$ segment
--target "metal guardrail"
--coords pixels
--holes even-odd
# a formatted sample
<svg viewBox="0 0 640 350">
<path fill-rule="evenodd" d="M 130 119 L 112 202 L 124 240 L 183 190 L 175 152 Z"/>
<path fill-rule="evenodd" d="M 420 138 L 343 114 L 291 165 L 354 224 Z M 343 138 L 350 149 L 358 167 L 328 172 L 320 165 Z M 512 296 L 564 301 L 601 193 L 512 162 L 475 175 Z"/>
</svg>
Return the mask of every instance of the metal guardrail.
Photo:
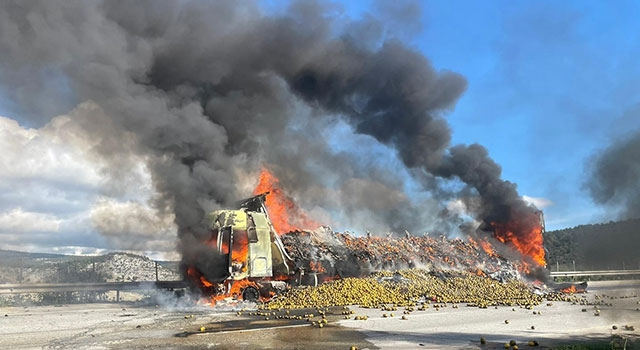
<svg viewBox="0 0 640 350">
<path fill-rule="evenodd" d="M 568 277 L 591 276 L 612 276 L 621 275 L 619 276 L 626 275 L 640 275 L 640 270 L 602 270 L 598 271 L 555 271 L 550 273 L 552 277 Z"/>
<path fill-rule="evenodd" d="M 152 281 L 130 282 L 103 282 L 81 283 L 67 283 L 51 284 L 47 283 L 29 284 L 0 284 L 0 294 L 44 293 L 47 292 L 68 292 L 91 291 L 105 292 L 110 291 L 131 291 L 142 290 L 165 289 L 177 289 L 188 288 L 187 281 L 177 280 L 179 281 Z"/>
<path fill-rule="evenodd" d="M 113 291 L 133 291 L 163 289 L 171 290 L 188 288 L 188 283 L 183 280 L 175 280 L 173 281 L 151 281 L 129 282 L 99 282 L 77 283 L 54 283 L 20 284 L 0 284 L 0 295 L 5 294 L 18 294 L 35 293 L 58 292 L 69 292 L 92 291 L 102 292 Z M 598 271 L 555 271 L 550 273 L 551 277 L 569 277 L 592 276 L 640 275 L 640 270 L 602 270 Z"/>
</svg>

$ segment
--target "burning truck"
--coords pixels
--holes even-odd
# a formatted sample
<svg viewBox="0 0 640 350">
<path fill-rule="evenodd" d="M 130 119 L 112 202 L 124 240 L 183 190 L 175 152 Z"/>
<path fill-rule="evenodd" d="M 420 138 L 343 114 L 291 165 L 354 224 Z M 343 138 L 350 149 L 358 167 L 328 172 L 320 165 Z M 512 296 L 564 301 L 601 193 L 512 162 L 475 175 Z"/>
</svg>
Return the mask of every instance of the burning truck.
<svg viewBox="0 0 640 350">
<path fill-rule="evenodd" d="M 294 286 L 307 285 L 314 286 L 331 280 L 352 277 L 364 277 L 381 270 L 395 270 L 418 267 L 437 275 L 452 270 L 465 271 L 498 280 L 519 279 L 519 271 L 526 272 L 531 267 L 525 260 L 518 262 L 511 261 L 494 252 L 487 241 L 477 240 L 448 239 L 444 237 L 414 236 L 407 232 L 401 237 L 376 237 L 368 235 L 364 237 L 354 237 L 347 233 L 336 233 L 326 226 L 313 230 L 295 230 L 282 235 L 276 230 L 265 204 L 269 191 L 239 202 L 238 209 L 213 211 L 207 217 L 211 237 L 204 242 L 217 257 L 216 266 L 197 263 L 186 267 L 186 275 L 192 286 L 211 298 L 211 303 L 227 298 L 250 301 L 266 301 Z"/>
<path fill-rule="evenodd" d="M 199 245 L 202 249 L 198 253 L 187 256 L 183 263 L 184 275 L 193 288 L 210 297 L 213 304 L 225 298 L 252 301 L 268 301 L 275 295 L 300 285 L 313 286 L 332 280 L 353 277 L 366 277 L 375 272 L 419 268 L 435 276 L 445 276 L 452 271 L 466 272 L 500 281 L 518 280 L 523 277 L 542 286 L 548 279 L 542 241 L 544 222 L 542 212 L 533 209 L 515 213 L 506 221 L 487 221 L 478 228 L 475 234 L 464 239 L 450 239 L 442 235 L 413 235 L 408 232 L 400 236 L 389 234 L 385 237 L 371 235 L 359 236 L 336 232 L 311 220 L 278 186 L 278 180 L 268 170 L 263 170 L 253 196 L 238 203 L 236 209 L 215 210 L 206 216 L 209 234 Z M 310 230 L 297 227 L 294 223 L 317 229 Z M 555 290 L 560 291 L 568 286 L 556 286 Z"/>
<path fill-rule="evenodd" d="M 297 230 L 281 236 L 276 230 L 265 204 L 268 191 L 239 202 L 238 209 L 213 211 L 207 215 L 207 223 L 210 230 L 210 238 L 203 243 L 210 248 L 209 254 L 215 255 L 214 266 L 210 263 L 195 263 L 184 267 L 187 280 L 193 288 L 200 289 L 204 295 L 211 296 L 213 303 L 228 297 L 248 301 L 267 300 L 290 287 L 303 285 L 314 286 L 332 279 L 347 277 L 360 277 L 372 270 L 364 267 L 342 243 L 326 245 L 327 239 L 319 239 L 316 232 Z M 287 240 L 286 247 L 282 238 Z"/>
<path fill-rule="evenodd" d="M 242 201 L 236 210 L 218 210 L 208 214 L 207 221 L 212 236 L 204 243 L 213 249 L 214 254 L 218 254 L 217 261 L 222 263 L 224 268 L 209 269 L 205 266 L 186 266 L 186 276 L 193 286 L 212 296 L 212 302 L 228 297 L 250 301 L 269 298 L 279 291 L 284 291 L 296 276 L 291 257 L 287 253 L 279 236 L 276 232 L 264 203 L 267 192 Z M 298 281 L 302 271 L 298 270 Z"/>
</svg>

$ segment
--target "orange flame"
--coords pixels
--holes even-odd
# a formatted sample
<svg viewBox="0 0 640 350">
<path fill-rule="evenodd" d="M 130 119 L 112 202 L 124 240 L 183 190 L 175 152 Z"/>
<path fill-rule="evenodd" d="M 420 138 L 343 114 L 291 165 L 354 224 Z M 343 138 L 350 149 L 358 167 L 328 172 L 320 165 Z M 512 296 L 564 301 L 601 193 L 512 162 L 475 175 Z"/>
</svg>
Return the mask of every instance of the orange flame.
<svg viewBox="0 0 640 350">
<path fill-rule="evenodd" d="M 218 302 L 223 300 L 223 299 L 231 297 L 238 300 L 242 300 L 242 293 L 246 287 L 251 287 L 255 288 L 259 291 L 259 286 L 254 282 L 247 279 L 240 280 L 229 280 L 225 281 L 225 289 L 229 292 L 217 295 L 211 297 L 211 304 L 214 305 Z"/>
<path fill-rule="evenodd" d="M 194 267 L 189 267 L 187 270 L 187 276 L 196 283 L 199 283 L 201 288 L 206 291 L 210 298 L 203 301 L 209 303 L 213 306 L 218 302 L 230 297 L 234 298 L 238 300 L 242 300 L 242 294 L 245 288 L 252 287 L 260 290 L 258 284 L 247 279 L 237 280 L 227 280 L 220 284 L 224 292 L 217 294 L 210 288 L 214 287 L 214 284 L 210 282 Z"/>
<path fill-rule="evenodd" d="M 242 271 L 246 271 L 248 263 L 249 246 L 249 242 L 247 232 L 239 230 L 234 232 L 233 243 L 232 242 L 233 247 L 231 257 L 232 263 L 234 263 L 242 265 Z"/>
<path fill-rule="evenodd" d="M 259 179 L 259 182 L 252 194 L 256 195 L 267 192 L 271 192 L 266 198 L 265 204 L 271 220 L 275 229 L 278 234 L 282 234 L 294 231 L 299 231 L 305 228 L 314 228 L 322 226 L 311 219 L 304 213 L 302 209 L 298 207 L 291 197 L 287 196 L 279 186 L 279 179 L 266 168 L 262 168 Z"/>
<path fill-rule="evenodd" d="M 249 243 L 247 231 L 241 230 L 235 230 L 234 232 L 232 244 L 231 257 L 232 263 L 238 264 L 243 266 L 242 270 L 246 271 L 249 252 Z M 229 254 L 228 236 L 226 234 L 220 245 L 222 246 L 218 247 L 217 240 L 217 236 L 214 231 L 211 238 L 207 241 L 205 241 L 205 244 L 215 249 L 219 249 L 221 254 Z"/>
<path fill-rule="evenodd" d="M 200 280 L 203 286 L 206 287 L 211 287 L 214 285 L 203 277 L 205 276 L 200 276 Z"/>
<path fill-rule="evenodd" d="M 479 247 L 488 255 L 494 257 L 498 256 L 493 247 L 486 239 L 481 239 L 477 241 L 471 237 L 469 237 L 469 240 L 476 248 Z"/>
<path fill-rule="evenodd" d="M 201 274 L 193 267 L 189 267 L 187 270 L 187 275 L 194 281 L 199 281 L 201 285 L 201 287 L 208 288 L 213 286 L 214 285 L 210 282 Z"/>
<path fill-rule="evenodd" d="M 523 261 L 523 270 L 527 273 L 531 272 L 531 262 L 538 267 L 542 267 L 546 266 L 542 229 L 543 229 L 538 212 L 530 212 L 505 223 L 500 223 L 492 222 L 491 225 L 493 229 L 495 238 L 503 243 L 512 245 L 517 250 L 524 256 L 529 258 Z"/>
<path fill-rule="evenodd" d="M 480 243 L 481 248 L 490 256 L 497 256 L 493 247 L 489 242 L 485 240 L 481 240 Z"/>
<path fill-rule="evenodd" d="M 322 284 L 337 280 L 341 279 L 341 277 L 337 275 L 331 276 L 333 275 L 321 275 L 319 279 L 319 283 Z"/>
<path fill-rule="evenodd" d="M 574 285 L 570 285 L 569 287 L 559 290 L 563 293 L 571 294 L 580 293 L 585 293 L 587 289 L 581 286 L 577 287 Z"/>
<path fill-rule="evenodd" d="M 318 273 L 325 273 L 326 271 L 321 262 L 309 261 L 311 271 Z"/>
</svg>

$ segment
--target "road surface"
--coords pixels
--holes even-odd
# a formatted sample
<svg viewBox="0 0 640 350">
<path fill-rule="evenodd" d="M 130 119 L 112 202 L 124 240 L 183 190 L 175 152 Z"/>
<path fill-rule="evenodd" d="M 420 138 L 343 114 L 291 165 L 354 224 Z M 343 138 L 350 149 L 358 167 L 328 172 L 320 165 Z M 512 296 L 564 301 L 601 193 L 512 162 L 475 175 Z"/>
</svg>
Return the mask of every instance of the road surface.
<svg viewBox="0 0 640 350">
<path fill-rule="evenodd" d="M 197 349 L 205 348 L 224 349 L 349 349 L 352 345 L 362 349 L 390 348 L 394 349 L 503 349 L 504 343 L 514 339 L 524 350 L 528 341 L 537 341 L 540 345 L 537 349 L 547 349 L 556 344 L 583 341 L 609 341 L 613 335 L 617 340 L 626 339 L 629 343 L 628 349 L 637 348 L 640 325 L 640 281 L 591 282 L 586 298 L 593 301 L 598 298 L 611 306 L 600 306 L 600 316 L 594 316 L 594 307 L 561 302 L 543 303 L 532 310 L 516 307 L 505 307 L 482 309 L 460 305 L 456 309 L 450 305 L 437 311 L 433 307 L 425 311 L 415 311 L 402 320 L 402 309 L 398 310 L 393 317 L 383 317 L 383 313 L 391 314 L 377 309 L 352 308 L 356 315 L 369 315 L 366 321 L 344 320 L 342 315 L 330 315 L 328 324 L 321 329 L 304 321 L 289 321 L 248 315 L 253 310 L 245 310 L 239 317 L 235 310 L 207 307 L 179 307 L 167 301 L 158 305 L 106 304 L 83 304 L 52 306 L 0 307 L 0 334 L 3 349 Z M 480 337 L 486 338 L 486 344 L 481 346 Z M 634 325 L 634 331 L 623 328 Z"/>
</svg>

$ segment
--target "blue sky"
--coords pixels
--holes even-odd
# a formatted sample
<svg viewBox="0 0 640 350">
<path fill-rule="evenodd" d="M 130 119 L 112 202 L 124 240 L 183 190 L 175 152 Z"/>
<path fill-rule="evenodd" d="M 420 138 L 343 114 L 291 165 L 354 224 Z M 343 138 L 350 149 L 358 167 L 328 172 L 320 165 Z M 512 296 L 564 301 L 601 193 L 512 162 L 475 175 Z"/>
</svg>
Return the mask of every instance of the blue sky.
<svg viewBox="0 0 640 350">
<path fill-rule="evenodd" d="M 516 183 L 521 194 L 548 199 L 554 203 L 544 209 L 549 230 L 614 219 L 605 210 L 594 205 L 584 188 L 586 167 L 590 159 L 614 140 L 640 127 L 640 115 L 634 112 L 640 102 L 640 67 L 635 61 L 640 55 L 640 3 L 632 1 L 616 1 L 615 6 L 599 1 L 420 1 L 422 10 L 420 31 L 408 34 L 401 31 L 398 35 L 427 57 L 437 69 L 456 71 L 468 79 L 468 89 L 448 116 L 453 132 L 453 143 L 480 143 L 489 149 L 490 154 L 503 168 L 503 178 Z M 358 17 L 368 12 L 376 12 L 376 2 L 346 2 L 345 8 L 350 17 Z"/>
</svg>

